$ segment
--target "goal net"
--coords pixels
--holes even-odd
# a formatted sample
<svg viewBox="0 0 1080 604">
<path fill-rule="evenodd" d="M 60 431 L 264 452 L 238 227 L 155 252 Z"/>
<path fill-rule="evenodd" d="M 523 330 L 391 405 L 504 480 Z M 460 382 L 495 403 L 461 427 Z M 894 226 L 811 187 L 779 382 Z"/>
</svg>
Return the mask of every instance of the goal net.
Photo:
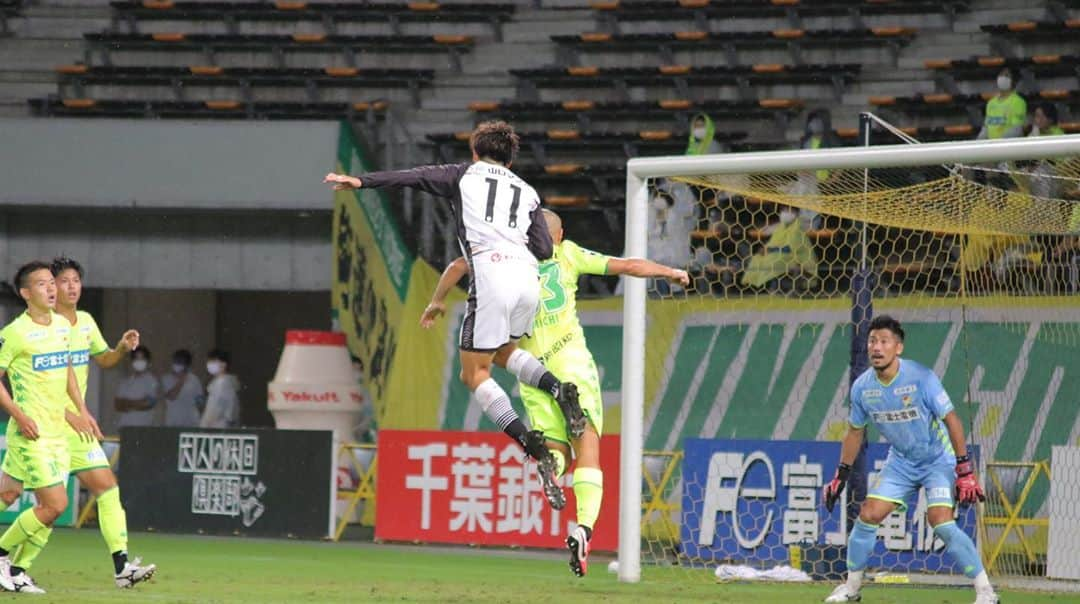
<svg viewBox="0 0 1080 604">
<path fill-rule="evenodd" d="M 848 384 L 867 367 L 865 344 L 869 320 L 884 313 L 898 318 L 908 331 L 903 356 L 931 368 L 941 377 L 974 446 L 987 503 L 958 511 L 958 524 L 975 538 L 991 575 L 1079 580 L 1080 475 L 1075 450 L 1080 441 L 1080 204 L 1080 135 L 1000 141 L 883 145 L 803 151 L 632 160 L 628 165 L 626 254 L 691 268 L 692 282 L 687 289 L 632 279 L 625 285 L 619 579 L 633 582 L 652 572 L 683 572 L 714 581 L 722 564 L 763 570 L 790 563 L 817 579 L 838 580 L 845 571 L 847 531 L 888 450 L 872 427 L 850 488 L 832 514 L 824 512 L 820 492 L 835 470 L 846 424 Z M 868 571 L 880 580 L 902 581 L 924 575 L 961 576 L 926 522 L 924 494 L 916 494 L 882 525 Z"/>
</svg>

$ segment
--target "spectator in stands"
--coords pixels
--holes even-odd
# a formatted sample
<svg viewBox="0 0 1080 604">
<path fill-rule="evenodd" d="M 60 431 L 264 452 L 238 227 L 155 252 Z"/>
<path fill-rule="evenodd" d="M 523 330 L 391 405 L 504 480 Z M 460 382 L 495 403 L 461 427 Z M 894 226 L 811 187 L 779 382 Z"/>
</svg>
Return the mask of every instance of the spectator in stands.
<svg viewBox="0 0 1080 604">
<path fill-rule="evenodd" d="M 1047 136 L 1064 135 L 1065 133 L 1058 123 L 1058 112 L 1056 107 L 1053 103 L 1047 102 L 1043 102 L 1036 106 L 1033 116 L 1033 121 L 1029 136 Z"/>
<path fill-rule="evenodd" d="M 131 372 L 118 386 L 115 398 L 115 408 L 119 415 L 118 426 L 151 426 L 156 423 L 154 408 L 161 396 L 161 383 L 151 369 L 152 354 L 146 346 L 139 346 L 130 353 L 130 364 Z"/>
<path fill-rule="evenodd" d="M 828 109 L 820 108 L 808 113 L 803 136 L 800 140 L 799 149 L 806 150 L 832 148 L 842 146 L 842 143 L 835 133 L 831 121 L 831 114 Z M 805 196 L 819 195 L 820 187 L 829 180 L 831 174 L 829 170 L 818 170 L 812 173 L 808 172 L 799 174 L 799 179 L 789 192 L 794 195 Z M 809 210 L 799 210 L 799 218 L 804 229 L 816 228 L 817 213 Z"/>
<path fill-rule="evenodd" d="M 1004 280 L 1014 267 L 1027 262 L 1024 250 L 1030 243 L 1027 237 L 998 235 L 969 235 L 963 243 L 959 261 L 968 275 L 971 290 L 988 290 L 991 282 L 991 268 L 999 280 Z M 1027 103 L 1015 90 L 1018 80 L 1016 71 L 1006 67 L 999 72 L 996 81 L 997 94 L 986 103 L 983 125 L 977 137 L 980 141 L 1023 136 L 1027 115 Z M 975 180 L 995 188 L 1014 189 L 1017 183 L 1010 177 L 1012 170 L 1008 163 L 1002 162 L 995 167 L 997 171 L 975 170 Z M 975 208 L 974 213 L 994 211 L 987 202 Z"/>
<path fill-rule="evenodd" d="M 1021 190 L 1025 190 L 1036 196 L 1049 198 L 1061 196 L 1063 182 L 1056 178 L 1058 171 L 1057 166 L 1059 159 L 1048 158 L 1037 161 L 1026 167 L 1022 172 L 1031 174 L 1030 179 L 1018 179 Z M 1036 106 L 1028 135 L 1032 137 L 1064 135 L 1064 131 L 1058 124 L 1058 115 L 1056 107 L 1052 103 L 1044 102 Z"/>
<path fill-rule="evenodd" d="M 649 258 L 660 263 L 681 268 L 689 265 L 691 258 L 691 233 L 695 226 L 695 215 L 698 197 L 694 189 L 684 183 L 665 180 L 659 183 L 652 194 L 652 207 L 648 248 Z M 666 280 L 653 280 L 651 286 L 659 295 L 668 295 L 671 291 L 671 287 Z"/>
<path fill-rule="evenodd" d="M 228 373 L 230 356 L 226 351 L 219 349 L 213 349 L 208 354 L 206 368 L 211 377 L 207 389 L 207 397 L 206 406 L 201 419 L 200 426 L 204 428 L 226 428 L 239 425 L 239 402 L 238 393 L 240 385 L 236 376 Z"/>
<path fill-rule="evenodd" d="M 1007 67 L 1000 71 L 996 80 L 997 94 L 987 102 L 986 106 L 983 126 L 978 135 L 977 139 L 996 139 L 1022 136 L 1024 127 L 1027 117 L 1027 104 L 1023 97 L 1016 92 L 1015 88 L 1018 83 L 1017 73 L 1012 69 Z"/>
<path fill-rule="evenodd" d="M 722 145 L 715 140 L 715 125 L 713 121 L 707 114 L 700 113 L 695 115 L 692 121 L 685 155 L 700 155 L 722 153 L 723 149 Z"/>
<path fill-rule="evenodd" d="M 798 218 L 798 213 L 795 208 L 784 206 L 779 209 L 778 221 L 771 224 L 762 230 L 762 235 L 767 235 L 768 239 L 763 248 L 750 258 L 741 277 L 741 283 L 745 286 L 784 290 L 804 290 L 816 283 L 817 259 L 811 242 Z"/>
<path fill-rule="evenodd" d="M 188 350 L 180 349 L 173 353 L 171 371 L 162 376 L 162 385 L 166 407 L 165 425 L 169 427 L 197 427 L 200 423 L 200 415 L 199 408 L 205 401 L 203 385 L 197 376 L 190 372 L 192 356 Z"/>
</svg>

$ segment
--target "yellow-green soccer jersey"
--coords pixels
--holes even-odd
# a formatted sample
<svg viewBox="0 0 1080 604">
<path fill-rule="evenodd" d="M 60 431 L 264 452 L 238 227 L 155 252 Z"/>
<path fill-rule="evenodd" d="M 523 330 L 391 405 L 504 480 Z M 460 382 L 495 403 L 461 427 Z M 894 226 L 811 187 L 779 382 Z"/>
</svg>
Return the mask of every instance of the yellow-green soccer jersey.
<svg viewBox="0 0 1080 604">
<path fill-rule="evenodd" d="M 585 337 L 576 312 L 576 295 L 578 279 L 581 274 L 604 275 L 610 257 L 587 250 L 567 239 L 554 247 L 552 258 L 540 264 L 541 300 L 531 336 L 521 340 L 520 347 L 531 353 L 543 363 L 550 356 L 569 346 L 579 346 L 585 349 Z"/>
<path fill-rule="evenodd" d="M 54 312 L 49 325 L 36 324 L 25 311 L 0 331 L 0 368 L 7 372 L 14 401 L 24 413 L 34 420 L 42 437 L 61 435 L 65 424 L 64 411 L 70 399 L 67 390 L 67 370 L 72 351 L 72 326 L 66 318 Z"/>
<path fill-rule="evenodd" d="M 84 311 L 77 311 L 76 316 L 77 322 L 73 327 L 71 348 L 72 352 L 71 362 L 74 369 L 80 390 L 84 398 L 86 397 L 90 358 L 106 352 L 109 348 L 94 318 L 88 313 Z M 75 403 L 69 399 L 70 407 L 75 410 Z"/>
<path fill-rule="evenodd" d="M 1007 131 L 1025 123 L 1027 115 L 1027 103 L 1016 91 L 1003 98 L 995 95 L 991 100 L 987 102 L 984 122 L 986 130 L 987 138 L 992 139 L 1002 138 Z"/>
</svg>

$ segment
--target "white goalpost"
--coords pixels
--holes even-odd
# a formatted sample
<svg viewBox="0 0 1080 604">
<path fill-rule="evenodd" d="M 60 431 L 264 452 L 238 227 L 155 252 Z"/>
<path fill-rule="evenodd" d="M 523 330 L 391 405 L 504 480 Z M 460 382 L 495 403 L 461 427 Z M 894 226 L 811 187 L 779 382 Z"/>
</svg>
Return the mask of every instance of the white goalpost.
<svg viewBox="0 0 1080 604">
<path fill-rule="evenodd" d="M 627 164 L 625 243 L 624 254 L 628 257 L 649 257 L 651 197 L 656 179 L 710 177 L 723 190 L 724 176 L 739 175 L 768 178 L 772 174 L 787 174 L 853 171 L 895 169 L 958 164 L 984 165 L 1080 156 L 1080 134 L 1017 139 L 822 149 L 811 151 L 788 151 L 631 159 Z M 647 377 L 651 370 L 647 365 L 649 285 L 644 279 L 628 278 L 624 284 L 621 401 L 620 505 L 618 559 L 618 579 L 622 582 L 639 582 L 642 578 L 643 457 L 646 450 Z M 841 207 L 852 207 L 863 191 L 861 183 L 857 190 L 806 196 L 806 206 L 820 215 L 835 213 L 846 220 L 869 220 L 856 215 L 845 215 Z M 934 277 L 948 284 L 951 298 L 968 296 L 970 275 L 963 266 L 947 277 Z M 1016 211 L 1016 232 L 1034 236 L 1044 233 L 1033 220 L 1030 225 L 1021 212 L 1039 212 L 1038 198 L 1034 207 Z M 970 197 L 956 197 L 957 212 L 968 212 L 968 205 L 983 203 Z M 886 217 L 869 221 L 885 228 L 912 228 L 903 224 L 889 225 Z M 800 196 L 784 192 L 782 204 L 799 205 Z M 906 204 L 926 204 L 928 198 L 913 192 Z M 925 224 L 926 232 L 950 229 L 937 224 Z M 1063 228 L 1048 234 L 1067 237 L 1070 229 Z M 909 314 L 903 316 L 917 316 L 921 307 L 912 306 Z M 770 435 L 790 433 L 790 428 L 776 429 Z M 843 285 L 831 296 L 844 297 Z M 873 206 L 874 196 L 859 202 Z M 814 425 L 813 430 L 823 435 L 827 430 Z M 750 197 L 750 192 L 736 191 L 732 193 Z M 659 404 L 653 393 L 648 404 Z M 962 239 L 966 230 L 953 231 Z M 891 197 L 891 204 L 906 203 Z M 985 232 L 995 232 L 994 227 L 984 227 Z M 833 466 L 825 468 L 831 478 Z M 955 393 L 954 400 L 960 400 L 962 393 Z M 726 346 L 725 342 L 717 341 L 715 346 Z M 767 190 L 782 190 L 779 185 Z M 985 539 L 994 540 L 996 533 Z"/>
</svg>

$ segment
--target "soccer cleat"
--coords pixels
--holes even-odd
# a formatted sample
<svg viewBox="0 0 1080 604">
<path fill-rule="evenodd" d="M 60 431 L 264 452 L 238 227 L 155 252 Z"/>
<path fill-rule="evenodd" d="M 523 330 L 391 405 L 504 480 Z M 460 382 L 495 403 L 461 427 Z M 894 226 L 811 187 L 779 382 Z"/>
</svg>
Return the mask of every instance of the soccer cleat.
<svg viewBox="0 0 1080 604">
<path fill-rule="evenodd" d="M 126 562 L 121 572 L 115 575 L 115 581 L 118 588 L 131 588 L 136 584 L 151 579 L 156 571 L 156 565 L 150 564 L 142 567 L 140 558 L 136 558 L 132 561 Z"/>
<path fill-rule="evenodd" d="M 553 456 L 546 446 L 546 440 L 542 432 L 538 430 L 534 430 L 527 433 L 522 444 L 529 455 L 537 461 L 537 468 L 545 496 L 552 508 L 560 510 L 566 506 L 566 496 L 559 482 L 556 472 L 556 462 Z"/>
<path fill-rule="evenodd" d="M 861 594 L 859 590 L 852 591 L 846 583 L 844 583 L 836 587 L 832 593 L 823 601 L 827 603 L 853 602 L 857 602 L 861 601 Z"/>
<path fill-rule="evenodd" d="M 584 577 L 587 572 L 587 560 L 590 549 L 590 541 L 587 533 L 583 527 L 579 526 L 566 538 L 566 544 L 570 554 L 569 566 L 572 572 L 578 577 Z"/>
<path fill-rule="evenodd" d="M 5 556 L 0 557 L 0 589 L 7 591 L 15 591 L 15 587 L 12 580 L 11 573 L 11 560 L 9 556 L 5 555 Z"/>
<path fill-rule="evenodd" d="M 996 593 L 992 591 L 987 591 L 983 592 L 977 592 L 977 596 L 974 604 L 999 604 L 1000 600 Z"/>
<path fill-rule="evenodd" d="M 36 585 L 32 578 L 24 571 L 17 575 L 12 576 L 11 579 L 14 587 L 14 591 L 21 593 L 36 594 L 46 594 L 45 590 Z"/>
<path fill-rule="evenodd" d="M 577 386 L 573 383 L 569 382 L 562 382 L 559 387 L 559 392 L 557 398 L 557 402 L 565 418 L 569 433 L 572 439 L 577 439 L 582 437 L 585 431 L 587 421 L 579 402 L 579 398 Z"/>
</svg>

